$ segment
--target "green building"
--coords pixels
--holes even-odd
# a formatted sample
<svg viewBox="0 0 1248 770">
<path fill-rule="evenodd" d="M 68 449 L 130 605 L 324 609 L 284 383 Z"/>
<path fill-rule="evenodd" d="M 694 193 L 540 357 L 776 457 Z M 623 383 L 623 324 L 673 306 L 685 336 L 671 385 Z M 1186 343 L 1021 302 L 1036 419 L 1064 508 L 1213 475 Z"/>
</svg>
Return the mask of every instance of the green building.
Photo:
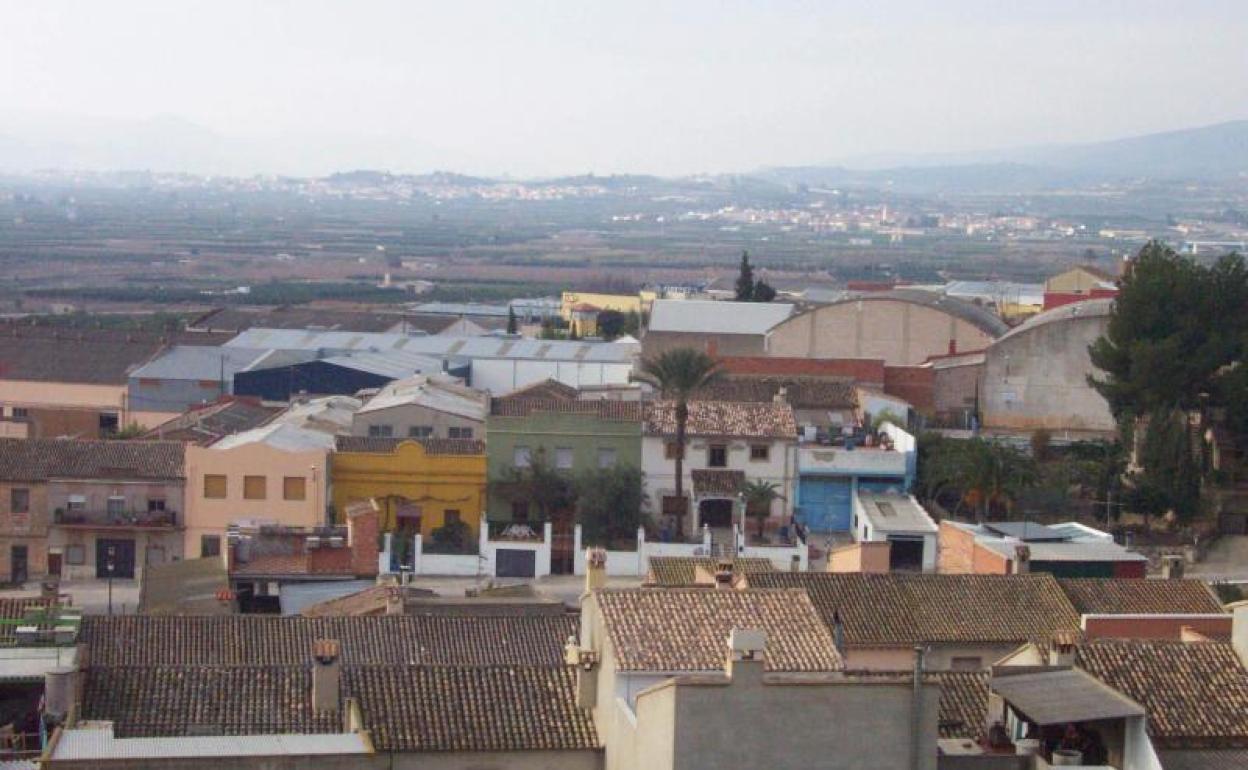
<svg viewBox="0 0 1248 770">
<path fill-rule="evenodd" d="M 527 466 L 540 453 L 547 465 L 573 476 L 585 470 L 613 466 L 641 467 L 642 405 L 638 402 L 505 397 L 493 399 L 486 424 L 487 446 L 487 474 L 490 481 L 486 515 L 492 521 L 525 521 L 530 519 L 528 501 L 506 494 L 497 483 L 511 477 L 514 468 Z"/>
</svg>

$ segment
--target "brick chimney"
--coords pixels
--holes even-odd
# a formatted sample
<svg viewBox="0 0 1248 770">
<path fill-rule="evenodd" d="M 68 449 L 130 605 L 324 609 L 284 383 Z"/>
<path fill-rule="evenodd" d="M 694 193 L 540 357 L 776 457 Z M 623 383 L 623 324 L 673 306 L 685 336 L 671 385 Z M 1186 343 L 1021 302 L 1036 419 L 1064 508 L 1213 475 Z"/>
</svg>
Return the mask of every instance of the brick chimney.
<svg viewBox="0 0 1248 770">
<path fill-rule="evenodd" d="M 1030 572 L 1030 547 L 1024 544 L 1020 544 L 1015 547 L 1015 555 L 1012 564 L 1012 574 L 1026 574 Z"/>
<path fill-rule="evenodd" d="M 1184 578 L 1185 562 L 1183 555 L 1172 554 L 1161 557 L 1161 569 L 1163 578 L 1176 580 Z"/>
<path fill-rule="evenodd" d="M 357 576 L 376 576 L 378 572 L 380 525 L 378 511 L 369 503 L 351 507 L 347 513 L 348 545 L 351 551 L 351 565 L 352 573 Z"/>
<path fill-rule="evenodd" d="M 721 559 L 717 561 L 714 575 L 714 585 L 716 589 L 731 589 L 733 586 L 733 575 L 734 573 L 732 561 L 725 559 Z"/>
<path fill-rule="evenodd" d="M 338 640 L 321 639 L 314 642 L 313 649 L 312 684 L 312 704 L 314 713 L 337 713 L 339 709 L 341 677 L 340 644 Z"/>
<path fill-rule="evenodd" d="M 586 592 L 591 592 L 605 587 L 607 581 L 606 562 L 607 556 L 605 548 L 592 547 L 586 550 Z"/>
<path fill-rule="evenodd" d="M 404 614 L 404 591 L 403 587 L 396 585 L 390 585 L 385 587 L 385 615 L 400 615 Z"/>
</svg>

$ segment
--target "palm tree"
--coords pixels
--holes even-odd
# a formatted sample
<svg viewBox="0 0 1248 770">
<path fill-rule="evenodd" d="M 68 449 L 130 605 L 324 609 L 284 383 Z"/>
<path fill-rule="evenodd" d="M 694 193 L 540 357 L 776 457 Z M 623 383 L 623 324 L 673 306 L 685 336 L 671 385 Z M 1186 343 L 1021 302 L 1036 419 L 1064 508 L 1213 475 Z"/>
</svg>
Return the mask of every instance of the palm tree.
<svg viewBox="0 0 1248 770">
<path fill-rule="evenodd" d="M 784 498 L 778 491 L 779 485 L 773 482 L 755 479 L 748 481 L 742 485 L 740 493 L 744 502 L 746 515 L 758 520 L 758 536 L 760 540 L 764 535 L 765 523 L 770 514 L 772 501 Z"/>
<path fill-rule="evenodd" d="M 939 452 L 928 457 L 928 496 L 935 497 L 944 489 L 956 489 L 959 494 L 959 507 L 966 506 L 982 521 L 988 518 L 994 508 L 1010 511 L 1019 493 L 1037 483 L 1038 472 L 1035 462 L 1024 453 L 1010 446 L 977 438 L 971 440 L 944 443 Z"/>
<path fill-rule="evenodd" d="M 683 471 L 689 398 L 696 392 L 715 381 L 720 375 L 719 362 L 704 352 L 693 348 L 675 348 L 641 361 L 637 377 L 654 385 L 664 397 L 675 402 L 676 444 L 675 463 L 675 497 L 684 502 Z M 684 510 L 677 520 L 677 535 L 683 537 Z"/>
</svg>

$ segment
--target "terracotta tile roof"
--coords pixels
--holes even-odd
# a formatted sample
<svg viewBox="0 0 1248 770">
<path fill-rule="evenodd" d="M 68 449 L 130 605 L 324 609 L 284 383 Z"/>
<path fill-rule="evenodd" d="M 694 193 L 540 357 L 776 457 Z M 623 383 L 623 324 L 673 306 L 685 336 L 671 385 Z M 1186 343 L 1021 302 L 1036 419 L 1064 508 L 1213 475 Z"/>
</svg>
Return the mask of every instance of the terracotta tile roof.
<svg viewBox="0 0 1248 770">
<path fill-rule="evenodd" d="M 280 410 L 264 406 L 246 399 L 229 397 L 222 401 L 204 406 L 194 408 L 150 430 L 142 437 L 146 440 L 167 440 L 187 442 L 201 446 L 208 446 L 223 437 L 259 426 L 269 421 Z"/>
<path fill-rule="evenodd" d="M 990 672 L 986 671 L 966 672 L 931 672 L 925 675 L 925 680 L 937 682 L 941 688 L 939 711 L 939 734 L 941 738 L 967 738 L 978 741 L 984 737 L 985 731 L 984 723 L 987 712 Z"/>
<path fill-rule="evenodd" d="M 333 617 L 317 618 L 240 615 L 217 617 L 86 616 L 83 621 L 80 642 L 86 645 L 91 666 L 205 666 L 306 665 L 314 639 L 331 638 L 342 641 L 344 664 L 415 665 L 563 665 L 563 644 L 576 631 L 577 619 L 564 616 L 417 616 Z"/>
<path fill-rule="evenodd" d="M 698 398 L 713 401 L 771 403 L 780 390 L 784 389 L 786 402 L 795 409 L 854 409 L 857 405 L 856 391 L 850 381 L 795 377 L 732 377 L 723 378 L 698 392 Z"/>
<path fill-rule="evenodd" d="M 1057 581 L 1079 614 L 1191 614 L 1224 613 L 1225 609 L 1207 584 L 1197 579 L 1170 580 L 1156 579 L 1070 578 Z"/>
<path fill-rule="evenodd" d="M 1180 749 L 1158 750 L 1158 756 L 1165 770 L 1242 770 L 1248 766 L 1248 749 L 1236 749 Z"/>
<path fill-rule="evenodd" d="M 525 417 L 534 413 L 559 413 L 588 415 L 603 420 L 640 422 L 643 418 L 643 404 L 635 401 L 619 401 L 598 399 L 569 401 L 556 399 L 545 399 L 523 398 L 519 399 L 495 398 L 491 400 L 491 415 L 501 417 Z"/>
<path fill-rule="evenodd" d="M 1095 640 L 1077 648 L 1077 665 L 1144 706 L 1147 711 L 1149 733 L 1155 745 L 1176 748 L 1248 746 L 1248 673 L 1230 644 L 1218 642 L 1187 643 L 1169 640 Z"/>
<path fill-rule="evenodd" d="M 499 396 L 499 400 L 516 400 L 525 399 L 544 400 L 577 401 L 580 392 L 576 388 L 550 378 L 519 388 Z"/>
<path fill-rule="evenodd" d="M 616 656 L 616 666 L 623 671 L 700 672 L 722 670 L 727 660 L 727 637 L 733 628 L 761 629 L 768 634 L 765 660 L 766 670 L 812 672 L 839 670 L 843 666 L 830 632 L 822 622 L 806 594 L 800 591 L 719 590 L 693 588 L 603 589 L 594 593 Z"/>
<path fill-rule="evenodd" d="M 650 557 L 647 583 L 662 586 L 687 586 L 694 585 L 696 572 L 699 567 L 712 574 L 716 571 L 720 560 L 712 557 Z M 775 569 L 770 559 L 741 557 L 731 560 L 734 574 L 752 574 L 760 572 L 771 572 Z"/>
<path fill-rule="evenodd" d="M 184 477 L 184 443 L 172 441 L 148 441 L 0 438 L 0 481 L 42 481 L 52 478 L 95 479 L 175 479 Z"/>
<path fill-rule="evenodd" d="M 599 744 L 590 713 L 576 707 L 575 673 L 565 666 L 522 666 L 452 667 L 344 665 L 341 697 L 356 699 L 372 741 L 378 750 L 410 752 L 555 750 L 594 749 Z M 186 735 L 196 727 L 227 735 L 266 733 L 323 733 L 341 730 L 341 716 L 312 711 L 310 664 L 289 666 L 92 668 L 86 673 L 82 717 L 113 720 L 118 737 Z"/>
<path fill-rule="evenodd" d="M 230 335 L 173 332 L 165 335 L 144 332 L 102 329 L 78 329 L 32 326 L 14 322 L 0 324 L 0 379 L 122 385 L 126 383 L 130 372 L 148 361 L 164 348 L 182 341 L 195 340 L 194 344 L 210 345 L 224 343 Z"/>
<path fill-rule="evenodd" d="M 690 401 L 687 431 L 688 436 L 718 436 L 796 439 L 797 427 L 792 408 L 786 404 L 715 401 Z M 675 401 L 658 401 L 647 405 L 645 431 L 649 435 L 674 436 L 676 431 Z"/>
<path fill-rule="evenodd" d="M 719 497 L 735 497 L 745 482 L 745 471 L 724 469 L 693 469 L 691 473 L 694 497 L 714 496 Z"/>
<path fill-rule="evenodd" d="M 335 437 L 336 451 L 342 452 L 391 454 L 400 443 L 411 442 L 420 444 L 428 455 L 479 455 L 485 453 L 485 442 L 479 439 L 409 438 L 388 438 L 339 435 Z"/>
<path fill-rule="evenodd" d="M 1034 641 L 1047 642 L 1057 630 L 1078 630 L 1079 618 L 1051 575 L 1038 573 L 1026 575 L 948 575 L 926 574 L 801 573 L 775 572 L 748 576 L 750 588 L 805 588 L 830 629 L 839 617 L 848 646 L 871 647 L 964 642 L 1011 644 Z"/>
</svg>

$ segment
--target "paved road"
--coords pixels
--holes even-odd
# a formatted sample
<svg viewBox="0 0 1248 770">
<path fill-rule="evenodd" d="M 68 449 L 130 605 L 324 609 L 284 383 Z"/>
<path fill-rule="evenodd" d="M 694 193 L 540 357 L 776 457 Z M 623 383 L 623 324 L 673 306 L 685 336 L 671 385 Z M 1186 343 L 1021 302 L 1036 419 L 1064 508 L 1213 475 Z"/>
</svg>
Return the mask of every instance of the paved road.
<svg viewBox="0 0 1248 770">
<path fill-rule="evenodd" d="M 107 581 L 95 580 L 61 581 L 60 592 L 70 595 L 73 606 L 82 608 L 84 614 L 108 614 L 110 607 L 109 586 Z M 111 609 L 114 614 L 129 614 L 134 612 L 138 604 L 139 596 L 139 582 L 135 580 L 114 580 L 111 593 Z M 21 589 L 7 589 L 0 592 L 0 597 L 40 596 L 40 586 L 39 582 L 31 582 Z"/>
</svg>

